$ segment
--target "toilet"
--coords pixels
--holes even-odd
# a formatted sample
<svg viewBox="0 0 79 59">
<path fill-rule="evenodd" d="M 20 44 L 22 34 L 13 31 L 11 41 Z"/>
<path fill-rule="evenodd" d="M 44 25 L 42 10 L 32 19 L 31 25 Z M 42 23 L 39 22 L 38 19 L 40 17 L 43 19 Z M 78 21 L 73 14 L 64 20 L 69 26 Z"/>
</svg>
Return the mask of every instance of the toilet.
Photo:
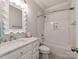
<svg viewBox="0 0 79 59">
<path fill-rule="evenodd" d="M 39 59 L 49 59 L 48 54 L 49 56 L 50 50 L 47 46 L 43 45 L 42 44 L 39 48 L 40 53 L 40 57 L 42 58 Z"/>
</svg>

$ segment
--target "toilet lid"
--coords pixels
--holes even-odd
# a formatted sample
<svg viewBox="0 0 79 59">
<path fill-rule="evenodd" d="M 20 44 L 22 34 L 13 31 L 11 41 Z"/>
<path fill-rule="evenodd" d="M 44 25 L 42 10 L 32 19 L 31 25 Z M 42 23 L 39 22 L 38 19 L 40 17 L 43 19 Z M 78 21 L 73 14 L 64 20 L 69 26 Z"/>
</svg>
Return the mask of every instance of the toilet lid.
<svg viewBox="0 0 79 59">
<path fill-rule="evenodd" d="M 49 51 L 50 49 L 46 46 L 43 45 L 39 47 L 39 49 L 45 51 Z"/>
</svg>

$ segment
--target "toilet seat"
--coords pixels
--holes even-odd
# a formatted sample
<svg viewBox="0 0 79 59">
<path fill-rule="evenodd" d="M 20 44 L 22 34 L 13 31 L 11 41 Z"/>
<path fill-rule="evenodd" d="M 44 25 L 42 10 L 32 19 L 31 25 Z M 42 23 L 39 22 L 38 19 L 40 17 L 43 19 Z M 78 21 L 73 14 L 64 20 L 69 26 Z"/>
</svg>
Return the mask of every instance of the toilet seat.
<svg viewBox="0 0 79 59">
<path fill-rule="evenodd" d="M 43 45 L 39 47 L 40 53 L 49 54 L 50 49 L 46 46 Z"/>
</svg>

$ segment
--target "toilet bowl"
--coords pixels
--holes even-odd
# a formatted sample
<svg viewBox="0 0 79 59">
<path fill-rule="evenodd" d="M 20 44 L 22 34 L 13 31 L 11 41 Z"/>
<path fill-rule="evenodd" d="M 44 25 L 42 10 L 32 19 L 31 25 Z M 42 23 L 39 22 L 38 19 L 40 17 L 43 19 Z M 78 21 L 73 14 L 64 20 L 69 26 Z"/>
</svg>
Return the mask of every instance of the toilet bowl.
<svg viewBox="0 0 79 59">
<path fill-rule="evenodd" d="M 49 59 L 48 54 L 50 53 L 50 49 L 46 46 L 42 45 L 39 47 L 39 49 L 41 56 L 40 55 L 41 58 L 39 59 Z"/>
</svg>

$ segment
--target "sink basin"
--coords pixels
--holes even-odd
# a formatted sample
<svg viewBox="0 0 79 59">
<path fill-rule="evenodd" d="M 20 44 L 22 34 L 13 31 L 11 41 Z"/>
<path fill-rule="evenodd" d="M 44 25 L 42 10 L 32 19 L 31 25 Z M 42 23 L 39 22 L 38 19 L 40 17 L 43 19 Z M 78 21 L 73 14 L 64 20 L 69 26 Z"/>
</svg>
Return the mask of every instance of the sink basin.
<svg viewBox="0 0 79 59">
<path fill-rule="evenodd" d="M 8 46 L 17 45 L 21 44 L 25 42 L 24 40 L 14 40 L 12 41 L 4 42 L 0 44 L 0 48 L 6 46 L 4 47 Z"/>
<path fill-rule="evenodd" d="M 8 47 L 15 46 L 19 46 L 27 43 L 33 40 L 30 38 L 25 39 L 27 38 L 21 38 L 19 39 L 6 42 L 0 44 L 0 48 L 3 47 Z"/>
</svg>

